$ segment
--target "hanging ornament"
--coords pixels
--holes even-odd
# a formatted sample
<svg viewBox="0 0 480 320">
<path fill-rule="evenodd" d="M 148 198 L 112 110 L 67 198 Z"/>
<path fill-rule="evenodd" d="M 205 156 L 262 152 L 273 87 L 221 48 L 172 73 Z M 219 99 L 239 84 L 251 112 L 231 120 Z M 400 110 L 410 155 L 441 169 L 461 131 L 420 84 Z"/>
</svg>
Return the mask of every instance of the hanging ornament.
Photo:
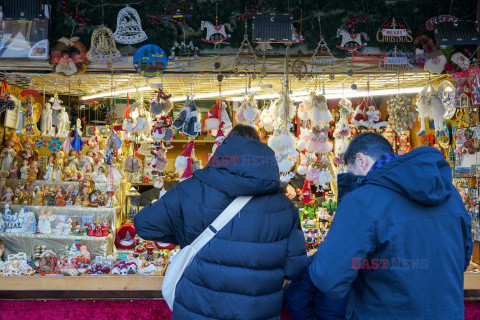
<svg viewBox="0 0 480 320">
<path fill-rule="evenodd" d="M 184 150 L 175 160 L 175 171 L 180 177 L 180 181 L 190 178 L 193 174 L 193 167 L 195 156 L 194 149 L 195 143 L 194 141 L 190 141 L 183 146 Z"/>
<path fill-rule="evenodd" d="M 155 116 L 159 115 L 163 113 L 167 113 L 171 111 L 173 107 L 173 103 L 170 101 L 171 95 L 171 94 L 168 95 L 164 93 L 162 89 L 160 88 L 158 89 L 156 98 L 150 100 L 150 110 L 151 114 Z"/>
<path fill-rule="evenodd" d="M 413 108 L 412 100 L 404 95 L 398 95 L 388 99 L 387 102 L 388 120 L 393 130 L 398 133 L 402 131 L 410 130 L 412 127 L 414 122 L 416 122 L 416 117 Z"/>
<path fill-rule="evenodd" d="M 88 53 L 88 60 L 98 63 L 110 64 L 116 62 L 121 56 L 120 52 L 117 50 L 114 37 L 112 30 L 105 26 L 101 26 L 101 27 L 93 32 L 91 39 L 91 47 Z"/>
<path fill-rule="evenodd" d="M 185 39 L 179 43 L 175 41 L 174 45 L 171 49 L 171 53 L 168 59 L 174 61 L 174 66 L 179 67 L 182 72 L 188 71 L 194 64 L 194 60 L 199 59 L 199 48 L 195 46 L 191 40 L 187 46 Z M 186 63 L 186 65 L 183 64 Z"/>
<path fill-rule="evenodd" d="M 322 37 L 321 36 L 319 43 L 318 43 L 313 55 L 310 59 L 311 64 L 314 65 L 331 65 L 333 69 L 336 59 L 331 52 L 324 38 Z"/>
<path fill-rule="evenodd" d="M 14 110 L 15 108 L 15 103 L 12 99 L 9 92 L 6 81 L 6 78 L 3 78 L 3 83 L 0 88 L 0 113 L 2 113 L 6 111 L 7 110 Z"/>
<path fill-rule="evenodd" d="M 292 74 L 300 80 L 308 73 L 308 69 L 306 64 L 304 61 L 300 60 L 295 60 L 291 66 Z"/>
<path fill-rule="evenodd" d="M 243 103 L 237 111 L 236 116 L 236 121 L 241 124 L 253 126 L 260 120 L 260 113 L 257 107 L 257 103 L 254 99 L 253 93 L 248 96 L 249 97 L 244 99 Z"/>
<path fill-rule="evenodd" d="M 351 51 L 359 49 L 364 47 L 368 44 L 366 43 L 362 43 L 362 36 L 367 42 L 369 39 L 368 35 L 364 32 L 358 33 L 350 33 L 346 30 L 342 28 L 338 28 L 336 36 L 337 38 L 341 37 L 341 44 L 336 46 L 338 49 Z"/>
<path fill-rule="evenodd" d="M 199 121 L 199 117 L 197 108 L 194 100 L 187 95 L 187 99 L 184 107 L 174 122 L 173 121 L 172 127 L 176 129 L 190 137 L 194 138 L 198 136 L 201 131 L 201 124 Z"/>
<path fill-rule="evenodd" d="M 167 64 L 167 57 L 163 49 L 155 45 L 151 44 L 147 44 L 142 46 L 136 50 L 133 59 L 133 63 L 134 67 L 139 74 L 145 77 L 156 77 L 162 74 L 166 68 Z"/>
<path fill-rule="evenodd" d="M 205 38 L 202 38 L 201 40 L 208 43 L 218 43 L 224 41 L 229 38 L 231 37 L 231 35 L 227 33 L 227 28 L 231 33 L 233 30 L 230 24 L 228 23 L 223 24 L 219 25 L 213 25 L 211 22 L 207 21 L 201 21 L 201 28 L 202 32 L 205 28 L 206 30 L 206 34 Z"/>
<path fill-rule="evenodd" d="M 237 69 L 241 66 L 248 70 L 249 66 L 253 65 L 253 69 L 258 62 L 257 56 L 256 55 L 248 39 L 248 37 L 246 33 L 242 42 L 240 46 L 234 59 L 234 68 Z"/>
<path fill-rule="evenodd" d="M 290 171 L 296 163 L 296 158 L 298 157 L 298 153 L 295 148 L 295 145 L 297 140 L 287 128 L 283 127 L 275 130 L 273 134 L 269 137 L 268 141 L 268 145 L 275 153 L 275 158 L 276 158 L 280 173 L 280 181 L 285 182 L 289 181 L 294 177 L 294 173 Z"/>
<path fill-rule="evenodd" d="M 357 107 L 353 117 L 352 124 L 358 127 L 363 127 L 369 129 L 379 129 L 388 125 L 383 119 L 374 102 L 373 98 L 367 98 L 362 101 Z"/>
<path fill-rule="evenodd" d="M 114 36 L 116 42 L 123 44 L 134 44 L 142 42 L 147 40 L 147 34 L 142 30 L 141 21 L 138 12 L 133 8 L 127 5 L 127 6 L 119 11 L 117 18 L 117 27 Z"/>
<path fill-rule="evenodd" d="M 425 135 L 425 119 L 430 119 L 434 121 L 435 130 L 437 136 L 443 136 L 444 134 L 442 123 L 445 112 L 445 108 L 441 100 L 431 84 L 432 83 L 428 83 L 422 90 L 420 93 L 420 97 L 417 99 L 416 106 L 419 115 L 418 117 L 420 121 L 421 125 L 421 131 L 416 135 L 421 136 Z"/>
<path fill-rule="evenodd" d="M 54 73 L 64 76 L 71 76 L 83 74 L 87 69 L 89 62 L 87 58 L 87 47 L 81 42 L 79 37 L 73 37 L 71 38 L 61 37 L 51 51 L 51 68 Z"/>
</svg>

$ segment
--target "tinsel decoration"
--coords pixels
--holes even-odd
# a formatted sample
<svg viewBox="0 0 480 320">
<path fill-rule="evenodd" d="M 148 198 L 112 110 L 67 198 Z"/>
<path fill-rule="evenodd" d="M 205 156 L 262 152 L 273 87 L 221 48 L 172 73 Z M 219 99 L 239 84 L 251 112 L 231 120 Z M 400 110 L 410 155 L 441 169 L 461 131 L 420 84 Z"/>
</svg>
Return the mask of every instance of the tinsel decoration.
<svg viewBox="0 0 480 320">
<path fill-rule="evenodd" d="M 15 108 L 15 102 L 11 99 L 10 92 L 9 92 L 7 87 L 6 78 L 4 78 L 2 86 L 0 88 L 0 113 L 2 113 L 6 111 L 7 110 L 14 110 Z"/>
<path fill-rule="evenodd" d="M 403 95 L 397 95 L 392 97 L 387 100 L 387 110 L 389 115 L 388 120 L 391 126 L 395 132 L 399 133 L 402 131 L 410 130 L 416 121 L 416 117 L 414 111 L 414 109 L 411 98 L 409 98 Z"/>
</svg>

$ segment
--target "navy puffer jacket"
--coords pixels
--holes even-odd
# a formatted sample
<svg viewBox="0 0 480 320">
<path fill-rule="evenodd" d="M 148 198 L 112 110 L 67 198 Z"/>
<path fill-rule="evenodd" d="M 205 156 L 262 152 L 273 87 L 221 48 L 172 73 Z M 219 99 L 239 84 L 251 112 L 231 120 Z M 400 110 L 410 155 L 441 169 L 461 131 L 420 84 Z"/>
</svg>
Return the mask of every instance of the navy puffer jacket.
<svg viewBox="0 0 480 320">
<path fill-rule="evenodd" d="M 288 199 L 279 191 L 279 173 L 273 151 L 261 142 L 233 135 L 225 139 L 205 168 L 194 172 L 194 176 L 181 183 L 157 201 L 141 210 L 135 217 L 135 229 L 143 239 L 174 243 L 183 247 L 191 243 L 237 196 L 255 195 L 250 201 L 196 256 L 177 285 L 172 320 L 197 319 L 278 319 L 283 299 L 283 279 L 294 279 L 300 276 L 307 264 L 304 237 L 300 228 L 298 211 Z"/>
</svg>

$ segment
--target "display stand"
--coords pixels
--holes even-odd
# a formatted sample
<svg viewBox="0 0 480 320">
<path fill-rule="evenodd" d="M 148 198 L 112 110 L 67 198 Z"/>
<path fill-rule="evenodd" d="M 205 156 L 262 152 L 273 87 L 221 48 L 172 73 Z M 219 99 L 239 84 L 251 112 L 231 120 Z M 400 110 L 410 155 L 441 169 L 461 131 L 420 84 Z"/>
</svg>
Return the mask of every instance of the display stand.
<svg viewBox="0 0 480 320">
<path fill-rule="evenodd" d="M 91 253 L 92 257 L 99 256 L 107 256 L 114 252 L 114 235 L 117 225 L 117 221 L 121 214 L 121 207 L 110 208 L 106 207 L 59 206 L 52 206 L 18 205 L 10 204 L 8 208 L 14 212 L 19 212 L 21 207 L 37 213 L 43 210 L 52 212 L 55 216 L 60 215 L 76 217 L 90 217 L 94 220 L 104 221 L 105 220 L 109 221 L 110 234 L 105 237 L 99 237 L 72 235 L 45 234 L 33 233 L 21 233 L 5 231 L 0 233 L 0 240 L 5 246 L 5 254 L 15 254 L 19 252 L 24 252 L 28 255 L 33 254 L 37 245 L 42 245 L 55 252 L 59 252 L 66 247 L 71 247 L 77 238 L 85 245 Z M 30 187 L 39 186 L 53 185 L 57 187 L 66 187 L 79 184 L 79 181 L 67 181 L 35 180 Z M 26 186 L 28 181 L 20 179 L 8 179 L 4 181 L 4 186 L 14 188 L 18 186 Z M 6 203 L 0 203 L 0 210 L 3 211 Z"/>
</svg>

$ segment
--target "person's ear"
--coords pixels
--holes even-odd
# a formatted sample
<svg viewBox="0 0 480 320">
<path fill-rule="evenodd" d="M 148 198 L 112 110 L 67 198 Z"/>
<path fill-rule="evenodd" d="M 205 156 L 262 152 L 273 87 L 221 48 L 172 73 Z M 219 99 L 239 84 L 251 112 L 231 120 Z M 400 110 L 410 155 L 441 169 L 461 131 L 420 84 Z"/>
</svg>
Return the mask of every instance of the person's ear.
<svg viewBox="0 0 480 320">
<path fill-rule="evenodd" d="M 368 159 L 366 155 L 362 153 L 357 153 L 356 157 L 356 161 L 358 166 L 361 170 L 362 172 L 366 171 L 366 170 L 368 166 Z"/>
</svg>

